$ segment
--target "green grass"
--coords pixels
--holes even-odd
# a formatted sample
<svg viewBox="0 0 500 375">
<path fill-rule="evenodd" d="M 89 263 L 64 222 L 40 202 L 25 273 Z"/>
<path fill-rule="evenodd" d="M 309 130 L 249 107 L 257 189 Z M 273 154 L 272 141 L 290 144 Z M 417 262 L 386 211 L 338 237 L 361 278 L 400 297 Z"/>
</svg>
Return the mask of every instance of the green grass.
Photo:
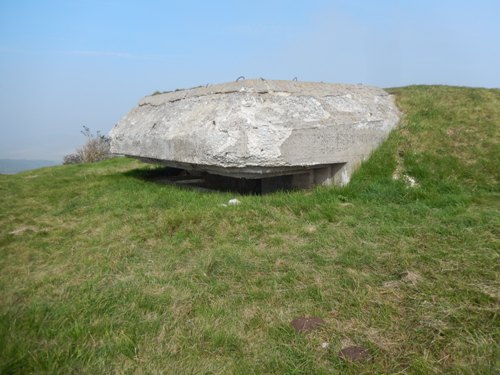
<svg viewBox="0 0 500 375">
<path fill-rule="evenodd" d="M 203 193 L 155 183 L 142 177 L 155 168 L 121 157 L 96 164 L 52 167 L 0 178 L 0 370 L 6 374 L 46 373 L 299 374 L 497 374 L 499 367 L 499 168 L 500 90 L 426 86 L 391 89 L 405 115 L 400 126 L 355 175 L 349 186 L 258 196 L 239 196 L 242 205 L 225 207 L 220 205 L 235 196 L 225 193 Z M 337 357 L 338 350 L 349 344 L 365 345 L 373 355 L 373 362 L 348 364 Z M 321 316 L 327 323 L 320 329 L 307 334 L 295 334 L 289 321 L 303 315 Z M 411 188 L 392 174 L 413 176 L 420 186 Z M 323 342 L 331 343 L 328 349 L 320 348 Z"/>
</svg>

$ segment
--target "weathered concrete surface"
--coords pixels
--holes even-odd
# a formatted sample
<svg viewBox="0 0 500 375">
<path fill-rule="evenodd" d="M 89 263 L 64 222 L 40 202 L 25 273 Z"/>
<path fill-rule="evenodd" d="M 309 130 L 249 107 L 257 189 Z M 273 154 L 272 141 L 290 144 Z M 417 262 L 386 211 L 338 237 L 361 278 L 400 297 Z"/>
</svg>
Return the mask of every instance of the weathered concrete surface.
<svg viewBox="0 0 500 375">
<path fill-rule="evenodd" d="M 400 114 L 391 96 L 381 89 L 368 86 L 287 81 L 244 80 L 237 82 L 214 85 L 160 94 L 146 97 L 111 130 L 111 152 L 140 158 L 147 161 L 158 162 L 174 167 L 234 177 L 257 178 L 285 175 L 294 175 L 294 186 L 310 186 L 316 184 L 347 183 L 353 170 L 385 139 L 398 122 Z"/>
</svg>

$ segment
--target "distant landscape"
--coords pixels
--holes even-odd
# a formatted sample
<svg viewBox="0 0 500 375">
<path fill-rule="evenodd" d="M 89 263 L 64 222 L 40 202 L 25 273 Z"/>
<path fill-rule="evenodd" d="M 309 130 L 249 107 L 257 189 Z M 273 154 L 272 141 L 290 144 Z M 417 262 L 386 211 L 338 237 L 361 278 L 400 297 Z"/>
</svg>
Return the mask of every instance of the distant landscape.
<svg viewBox="0 0 500 375">
<path fill-rule="evenodd" d="M 13 174 L 29 170 L 45 167 L 61 164 L 55 161 L 45 160 L 14 159 L 0 159 L 0 174 Z"/>
</svg>

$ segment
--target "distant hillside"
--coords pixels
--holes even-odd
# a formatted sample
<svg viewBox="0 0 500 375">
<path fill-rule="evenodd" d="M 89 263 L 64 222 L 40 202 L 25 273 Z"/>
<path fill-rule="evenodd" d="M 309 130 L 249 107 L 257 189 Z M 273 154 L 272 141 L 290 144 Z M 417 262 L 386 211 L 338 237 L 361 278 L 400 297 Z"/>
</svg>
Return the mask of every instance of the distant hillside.
<svg viewBox="0 0 500 375">
<path fill-rule="evenodd" d="M 46 160 L 36 160 L 14 159 L 0 159 L 0 174 L 14 174 L 20 172 L 44 167 L 53 166 L 59 164 L 58 162 Z"/>
</svg>

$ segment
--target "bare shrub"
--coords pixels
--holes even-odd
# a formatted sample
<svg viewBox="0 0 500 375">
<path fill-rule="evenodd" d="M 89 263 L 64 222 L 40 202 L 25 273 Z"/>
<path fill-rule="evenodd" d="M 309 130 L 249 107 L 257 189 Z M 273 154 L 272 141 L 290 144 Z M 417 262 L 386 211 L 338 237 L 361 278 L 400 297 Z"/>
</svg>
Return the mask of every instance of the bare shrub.
<svg viewBox="0 0 500 375">
<path fill-rule="evenodd" d="M 80 155 L 77 153 L 73 153 L 71 154 L 65 155 L 63 159 L 63 164 L 67 165 L 68 164 L 77 164 L 82 163 L 82 161 Z"/>
<path fill-rule="evenodd" d="M 64 158 L 63 164 L 91 163 L 100 161 L 111 157 L 110 150 L 110 139 L 108 136 L 101 134 L 99 130 L 95 134 L 91 132 L 89 128 L 83 125 L 83 129 L 81 132 L 87 139 L 86 143 L 81 147 L 77 149 L 75 153 L 67 155 Z"/>
</svg>

